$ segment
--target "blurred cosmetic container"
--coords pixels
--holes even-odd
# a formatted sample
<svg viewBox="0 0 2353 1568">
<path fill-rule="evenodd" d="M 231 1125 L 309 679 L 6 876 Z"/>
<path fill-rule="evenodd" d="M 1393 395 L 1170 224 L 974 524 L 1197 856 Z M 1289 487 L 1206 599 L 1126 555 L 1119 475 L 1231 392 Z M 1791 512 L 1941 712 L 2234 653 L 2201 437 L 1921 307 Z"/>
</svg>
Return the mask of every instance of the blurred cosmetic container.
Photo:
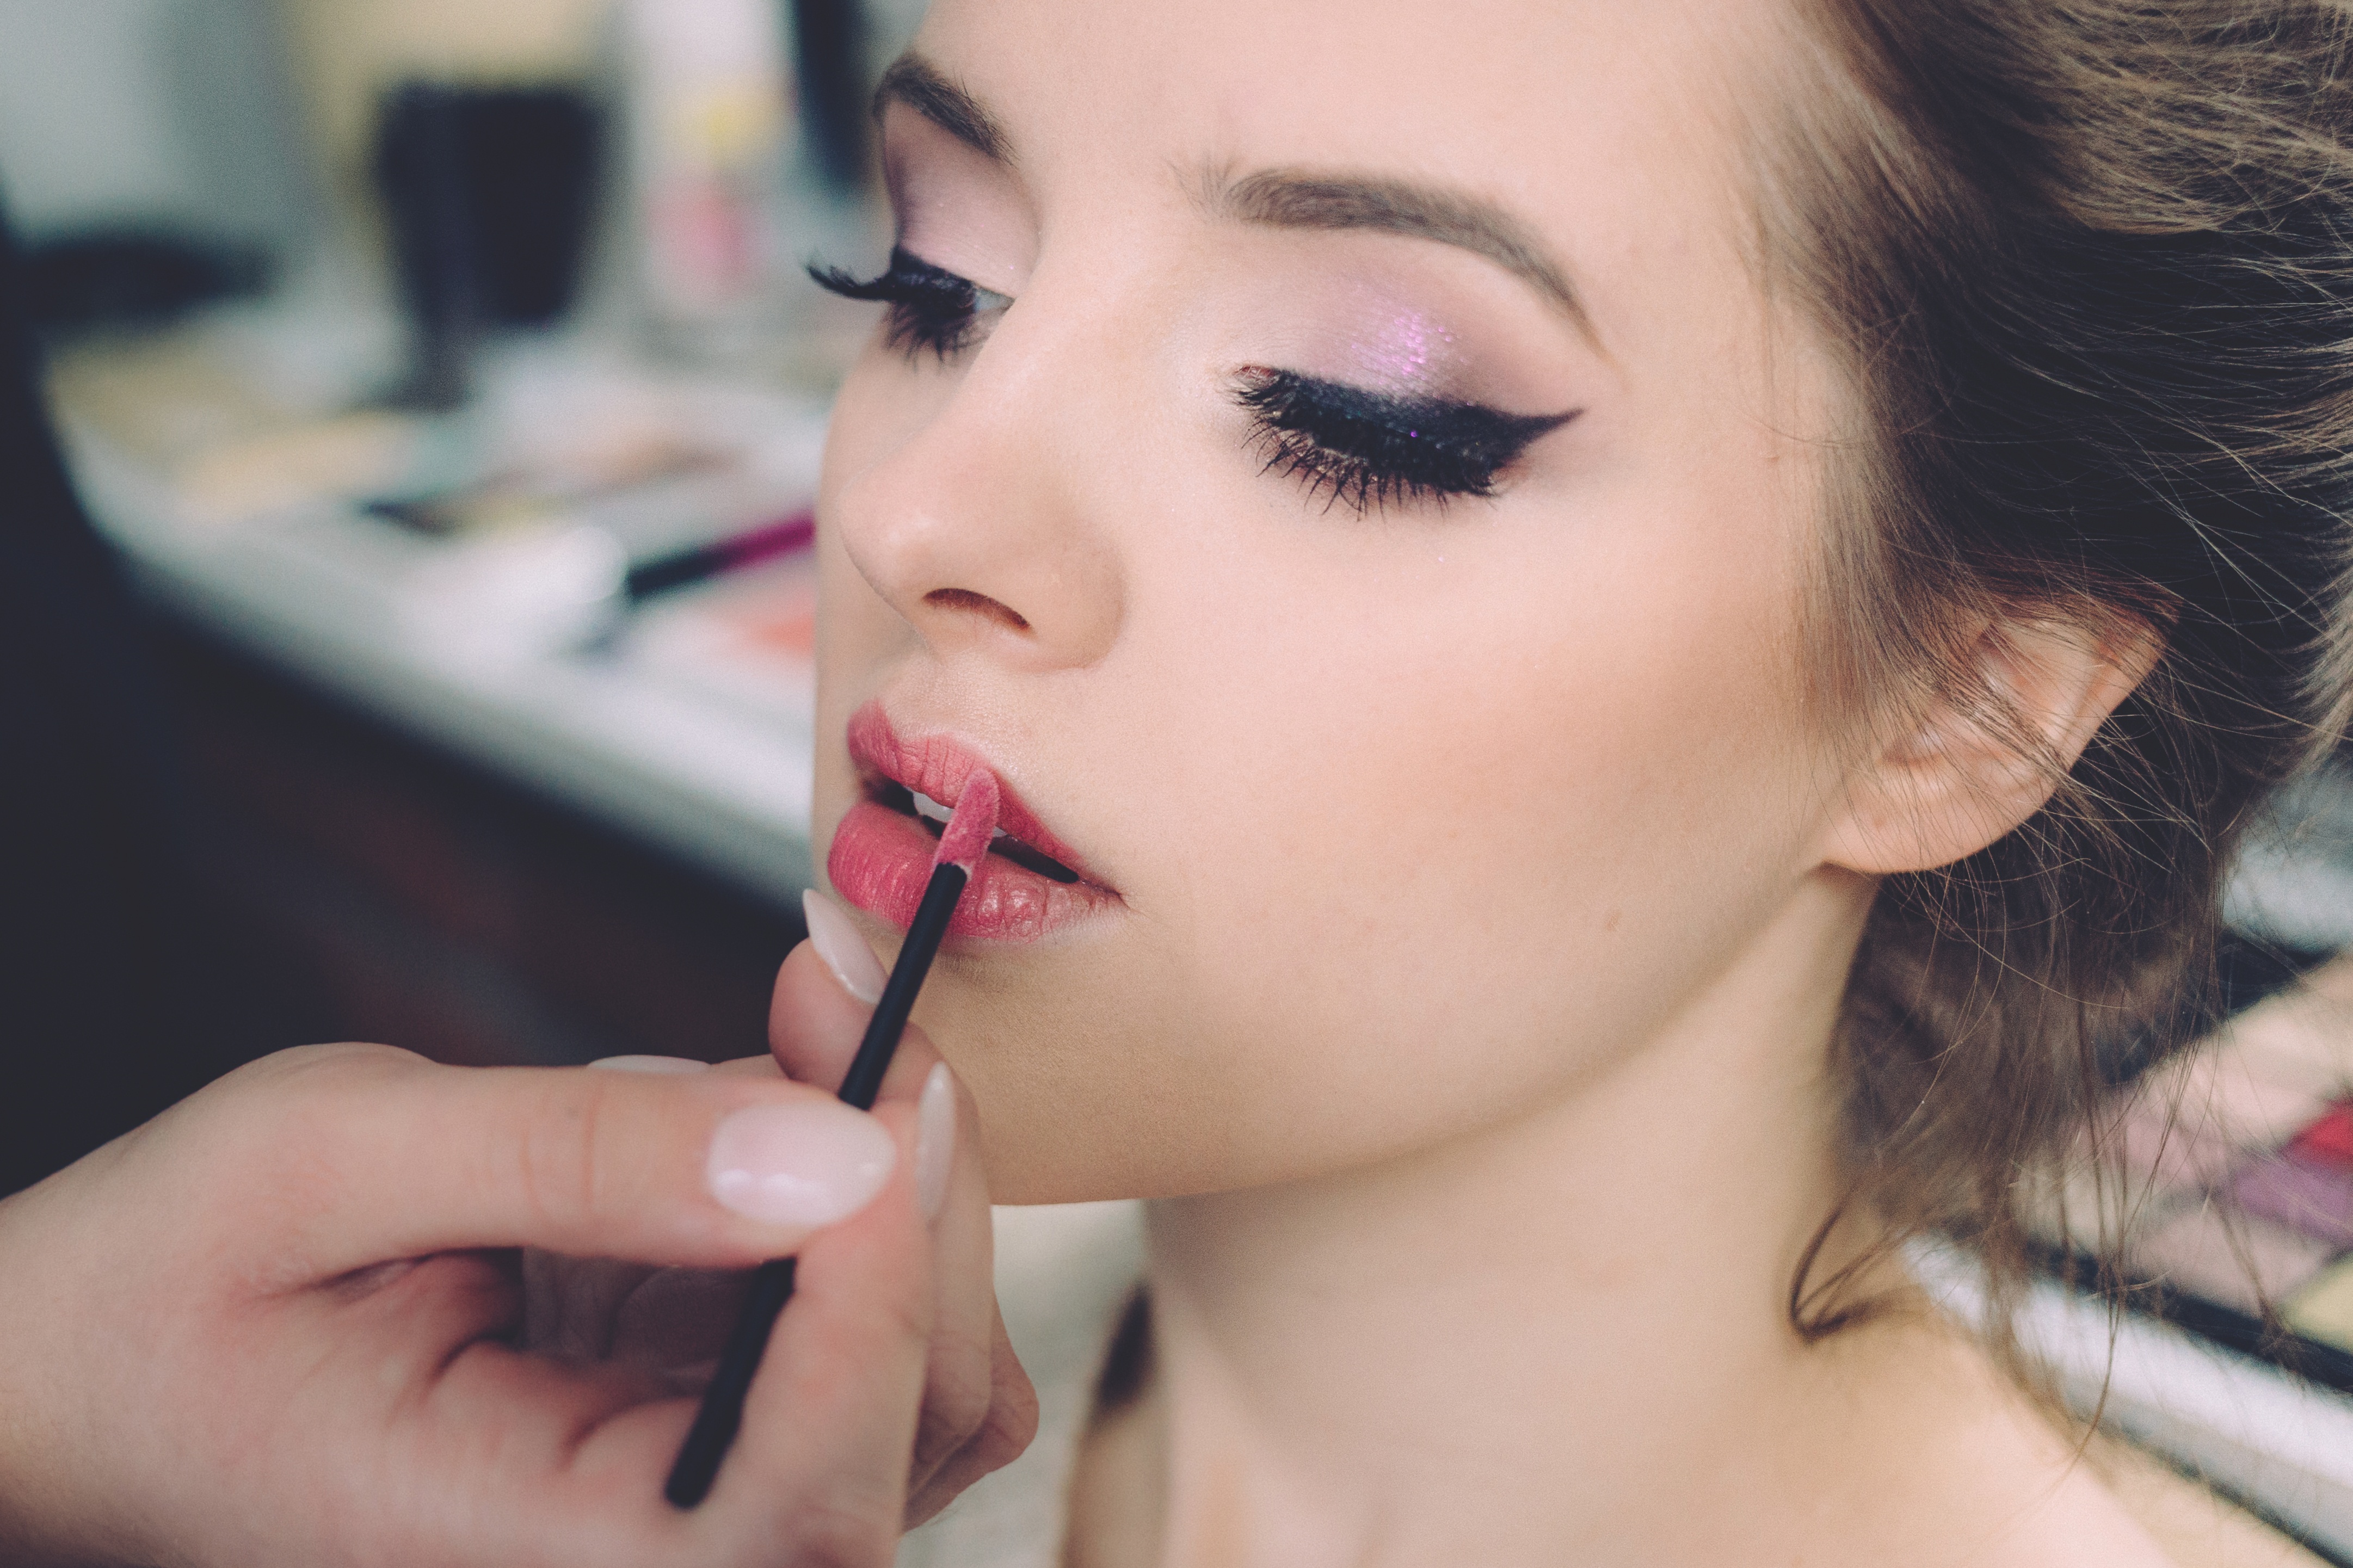
<svg viewBox="0 0 2353 1568">
<path fill-rule="evenodd" d="M 547 326 L 566 313 L 576 294 L 593 210 L 601 131 L 597 110 L 579 89 L 562 86 L 469 86 L 412 79 L 387 94 L 380 124 L 375 169 L 389 224 L 402 297 L 415 336 L 415 364 L 405 401 L 427 407 L 455 407 L 469 392 L 469 362 L 475 341 L 486 328 Z"/>
<path fill-rule="evenodd" d="M 772 308 L 772 285 L 786 258 L 777 211 L 785 171 L 794 148 L 796 121 L 785 16 L 775 0 L 623 0 L 623 73 L 628 103 L 630 180 L 638 217 L 638 274 L 647 317 L 663 345 L 695 358 L 731 358 L 743 341 L 759 334 Z"/>
</svg>

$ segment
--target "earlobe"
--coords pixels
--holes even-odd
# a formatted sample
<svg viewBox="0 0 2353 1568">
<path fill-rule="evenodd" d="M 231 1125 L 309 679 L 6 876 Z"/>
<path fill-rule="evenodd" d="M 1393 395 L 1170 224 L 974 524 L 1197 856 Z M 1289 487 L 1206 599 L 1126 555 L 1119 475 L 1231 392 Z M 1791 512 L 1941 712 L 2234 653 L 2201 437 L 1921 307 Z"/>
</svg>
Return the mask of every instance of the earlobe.
<svg viewBox="0 0 2353 1568">
<path fill-rule="evenodd" d="M 1822 862 L 1870 876 L 1924 870 L 1964 859 L 2010 833 L 2042 808 L 2102 724 L 2154 668 L 2165 647 L 2162 634 L 2140 617 L 2116 614 L 2095 627 L 2080 622 L 2025 618 L 1989 623 L 1975 641 L 1968 667 L 1905 732 L 1855 769 L 1825 843 Z"/>
</svg>

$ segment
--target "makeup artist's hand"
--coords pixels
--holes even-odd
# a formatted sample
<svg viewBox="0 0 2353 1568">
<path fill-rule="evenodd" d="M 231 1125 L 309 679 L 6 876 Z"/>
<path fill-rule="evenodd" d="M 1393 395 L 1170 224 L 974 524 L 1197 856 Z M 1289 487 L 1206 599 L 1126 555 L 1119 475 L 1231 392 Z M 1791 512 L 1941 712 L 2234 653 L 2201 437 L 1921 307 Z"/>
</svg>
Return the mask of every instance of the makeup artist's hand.
<svg viewBox="0 0 2353 1568">
<path fill-rule="evenodd" d="M 931 1160 L 918 1176 L 919 1199 L 933 1219 L 934 1301 L 922 1405 L 906 1485 L 904 1524 L 908 1529 L 930 1519 L 974 1481 L 1016 1458 L 1027 1445 L 1037 1419 L 1034 1395 L 1004 1330 L 992 1283 L 993 1240 L 985 1182 L 971 1138 L 957 1131 L 972 1121 L 959 1087 L 919 1026 L 908 1026 L 883 1087 L 883 1102 L 913 1100 L 925 1148 L 954 1150 L 952 1161 Z M 526 1343 L 559 1354 L 613 1355 L 672 1370 L 699 1389 L 734 1323 L 744 1281 L 742 1275 L 567 1258 L 525 1251 Z M 779 974 L 769 1025 L 774 1056 L 720 1065 L 708 1072 L 776 1079 L 779 1073 L 828 1090 L 839 1082 L 856 1049 L 886 974 L 849 921 L 818 895 L 807 903 L 812 941 L 793 952 Z M 668 1058 L 622 1058 L 607 1065 L 656 1072 L 702 1072 L 698 1064 Z"/>
<path fill-rule="evenodd" d="M 235 1073 L 47 1182 L 0 1204 L 0 1562 L 272 1564 L 887 1564 L 902 1524 L 1018 1451 L 1032 1421 L 1029 1390 L 1007 1352 L 989 1291 L 986 1193 L 966 1137 L 940 1159 L 959 1096 L 945 1075 L 918 1110 L 935 1056 L 913 1030 L 872 1118 L 784 1078 L 768 1060 L 692 1072 L 446 1068 L 385 1047 L 344 1045 L 282 1053 Z M 663 1501 L 660 1485 L 693 1412 L 694 1307 L 730 1309 L 682 1273 L 637 1271 L 638 1288 L 596 1295 L 614 1276 L 535 1266 L 526 1292 L 518 1247 L 714 1271 L 795 1252 L 800 1281 L 749 1395 L 743 1431 L 707 1504 L 683 1514 Z M 778 1036 L 796 1065 L 847 1055 L 864 1015 L 805 948 L 779 980 Z M 927 1224 L 920 1189 L 944 1205 Z"/>
</svg>

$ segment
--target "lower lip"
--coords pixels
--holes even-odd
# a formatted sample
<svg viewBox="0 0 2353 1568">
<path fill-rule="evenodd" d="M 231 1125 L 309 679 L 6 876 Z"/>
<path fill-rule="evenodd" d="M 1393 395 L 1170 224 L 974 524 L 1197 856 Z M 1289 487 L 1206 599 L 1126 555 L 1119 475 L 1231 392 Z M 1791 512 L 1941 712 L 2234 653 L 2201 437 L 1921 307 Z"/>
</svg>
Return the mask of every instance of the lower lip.
<svg viewBox="0 0 2353 1568">
<path fill-rule="evenodd" d="M 871 801 L 861 801 L 848 813 L 835 832 L 828 860 L 828 875 L 837 891 L 851 903 L 903 931 L 911 922 L 929 883 L 936 841 L 913 819 Z M 1091 916 L 1117 900 L 1110 893 L 1084 883 L 1060 884 L 994 855 L 983 857 L 950 924 L 949 936 L 1013 942 L 1035 941 Z"/>
</svg>

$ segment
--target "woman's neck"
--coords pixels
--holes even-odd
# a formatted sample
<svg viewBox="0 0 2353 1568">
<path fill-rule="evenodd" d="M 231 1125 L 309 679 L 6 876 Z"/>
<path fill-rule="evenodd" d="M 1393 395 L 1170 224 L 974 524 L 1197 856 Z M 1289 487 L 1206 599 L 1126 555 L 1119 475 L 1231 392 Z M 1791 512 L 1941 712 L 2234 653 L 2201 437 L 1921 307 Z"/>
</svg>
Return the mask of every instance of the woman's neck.
<svg viewBox="0 0 2353 1568">
<path fill-rule="evenodd" d="M 1804 1346 L 1786 1320 L 1790 1279 L 1803 1248 L 1835 1202 L 1834 1119 L 1825 1058 L 1860 909 L 1832 885 L 1807 889 L 1792 917 L 1662 1035 L 1570 1095 L 1499 1128 L 1346 1176 L 1155 1204 L 1148 1226 L 1156 1368 L 1150 1397 L 1161 1563 L 1308 1567 L 1373 1563 L 1745 1560 L 1781 1514 L 1802 1542 L 1806 1509 L 1831 1500 L 1801 1478 L 1818 1471 L 1843 1488 L 1871 1469 L 1851 1451 L 1893 1416 L 1853 1393 L 1855 1378 L 1875 1391 L 1887 1341 L 1928 1330 L 1864 1331 L 1848 1346 Z"/>
</svg>

